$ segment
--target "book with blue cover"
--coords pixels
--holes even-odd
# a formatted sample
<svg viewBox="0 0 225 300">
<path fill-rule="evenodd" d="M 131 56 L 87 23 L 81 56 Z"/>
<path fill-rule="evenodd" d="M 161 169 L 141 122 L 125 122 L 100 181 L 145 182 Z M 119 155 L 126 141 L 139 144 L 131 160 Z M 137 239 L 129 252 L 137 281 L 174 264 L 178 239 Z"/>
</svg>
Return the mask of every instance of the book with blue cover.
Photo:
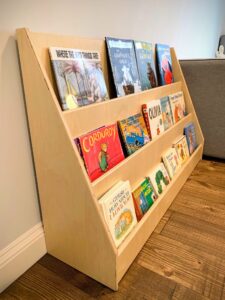
<svg viewBox="0 0 225 300">
<path fill-rule="evenodd" d="M 106 37 L 106 41 L 108 52 L 110 63 L 114 81 L 115 89 L 116 89 L 117 97 L 123 96 L 141 91 L 141 86 L 137 66 L 134 47 L 133 40 L 121 39 Z"/>
<path fill-rule="evenodd" d="M 185 125 L 184 132 L 186 137 L 189 150 L 190 155 L 194 152 L 197 147 L 197 142 L 195 128 L 193 123 L 189 123 L 186 127 Z"/>
<path fill-rule="evenodd" d="M 170 104 L 169 98 L 170 97 L 166 96 L 162 98 L 161 97 L 160 101 L 162 116 L 163 123 L 164 129 L 165 131 L 173 125 L 173 119 L 172 112 Z"/>
<path fill-rule="evenodd" d="M 156 44 L 156 54 L 158 70 L 159 80 L 160 85 L 166 85 L 174 82 L 173 74 L 172 69 L 172 62 L 169 45 L 160 44 Z"/>
<path fill-rule="evenodd" d="M 150 141 L 150 140 L 144 120 L 143 115 L 140 113 L 137 114 L 129 117 L 122 120 L 118 121 L 118 124 L 120 131 L 124 144 L 126 152 L 128 156 L 130 155 L 142 147 L 147 143 Z"/>
<path fill-rule="evenodd" d="M 154 60 L 153 53 L 153 47 L 151 43 L 140 41 L 134 41 L 135 51 L 138 69 L 140 81 L 141 83 L 141 90 L 145 90 L 156 87 L 157 86 L 156 73 Z"/>
</svg>

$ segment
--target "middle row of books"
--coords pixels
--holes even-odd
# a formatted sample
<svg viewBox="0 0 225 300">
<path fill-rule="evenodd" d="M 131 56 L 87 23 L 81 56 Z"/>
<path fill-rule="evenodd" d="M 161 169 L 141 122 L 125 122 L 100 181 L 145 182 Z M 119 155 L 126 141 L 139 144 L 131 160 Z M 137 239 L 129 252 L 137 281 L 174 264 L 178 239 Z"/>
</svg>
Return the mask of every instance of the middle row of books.
<svg viewBox="0 0 225 300">
<path fill-rule="evenodd" d="M 178 140 L 173 143 L 172 147 L 168 148 L 166 152 L 162 154 L 162 162 L 159 162 L 140 182 L 132 191 L 129 180 L 124 181 L 120 181 L 116 184 L 107 192 L 102 196 L 99 202 L 101 208 L 106 222 L 113 239 L 117 248 L 136 225 L 143 217 L 154 203 L 163 193 L 172 180 L 179 169 L 189 158 L 190 154 L 190 148 L 193 153 L 197 146 L 195 135 L 193 144 L 193 138 L 188 140 L 185 136 L 181 136 Z M 193 133 L 193 124 L 185 128 L 185 132 Z M 189 147 L 190 143 L 192 143 L 192 148 Z"/>
<path fill-rule="evenodd" d="M 117 123 L 101 127 L 79 137 L 75 139 L 77 145 L 81 156 L 83 159 L 88 175 L 92 182 L 119 163 L 126 157 L 130 155 L 152 140 L 153 140 L 180 120 L 186 115 L 185 104 L 182 90 L 178 92 L 159 99 L 150 101 L 146 104 L 143 104 L 139 113 L 128 117 L 122 120 L 117 121 Z"/>
</svg>

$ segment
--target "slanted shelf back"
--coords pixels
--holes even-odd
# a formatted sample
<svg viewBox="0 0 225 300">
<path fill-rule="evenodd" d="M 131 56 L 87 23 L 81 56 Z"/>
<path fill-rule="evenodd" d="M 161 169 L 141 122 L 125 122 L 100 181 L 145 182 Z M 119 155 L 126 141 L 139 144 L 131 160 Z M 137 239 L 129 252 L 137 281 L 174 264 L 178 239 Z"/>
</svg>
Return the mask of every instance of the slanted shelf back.
<svg viewBox="0 0 225 300">
<path fill-rule="evenodd" d="M 36 53 L 39 58 L 42 65 L 46 71 L 48 77 L 54 87 L 55 91 L 57 95 L 57 88 L 55 84 L 54 75 L 52 71 L 51 63 L 49 53 L 49 47 L 60 47 L 78 49 L 83 50 L 98 51 L 100 54 L 102 64 L 102 68 L 106 84 L 108 90 L 110 95 L 112 94 L 112 88 L 110 84 L 110 80 L 109 75 L 110 74 L 107 62 L 106 49 L 104 40 L 98 39 L 93 39 L 85 38 L 70 36 L 61 36 L 53 34 L 44 34 L 29 32 L 29 34 L 32 40 L 33 44 Z"/>
<path fill-rule="evenodd" d="M 109 71 L 104 40 L 98 40 L 69 37 L 38 33 L 33 33 L 26 29 L 17 29 L 17 35 L 27 109 L 42 212 L 47 248 L 49 253 L 91 277 L 117 291 L 119 282 L 140 250 L 198 162 L 201 158 L 204 141 L 202 134 L 187 87 L 173 49 L 171 49 L 175 83 L 150 90 L 68 111 L 62 111 L 59 105 L 56 88 L 53 78 L 48 48 L 53 46 L 89 50 L 96 50 L 100 52 L 102 64 L 107 86 L 111 90 Z M 104 175 L 91 183 L 74 142 L 74 138 L 101 126 L 114 123 L 119 120 L 139 112 L 143 103 L 174 93 L 183 90 L 188 110 L 188 115 L 155 140 L 149 143 L 127 158 Z M 133 187 L 160 160 L 161 154 L 182 132 L 185 125 L 190 121 L 194 122 L 199 146 L 196 151 L 171 183 L 167 192 L 160 197 L 160 201 L 147 213 L 121 245 L 116 249 L 98 202 L 99 197 L 114 184 L 120 180 L 130 180 Z"/>
</svg>

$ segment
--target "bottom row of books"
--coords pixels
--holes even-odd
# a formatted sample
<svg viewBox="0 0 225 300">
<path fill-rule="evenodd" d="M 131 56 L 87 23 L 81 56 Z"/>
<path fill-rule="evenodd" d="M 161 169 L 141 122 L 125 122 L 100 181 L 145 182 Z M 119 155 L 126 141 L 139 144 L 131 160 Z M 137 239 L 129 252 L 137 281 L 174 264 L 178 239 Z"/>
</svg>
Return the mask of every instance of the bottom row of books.
<svg viewBox="0 0 225 300">
<path fill-rule="evenodd" d="M 142 181 L 132 192 L 129 181 L 120 181 L 107 192 L 102 197 L 99 201 L 101 207 L 107 224 L 116 246 L 117 248 L 121 243 L 132 230 L 139 220 L 140 221 L 144 215 L 167 187 L 179 168 L 184 164 L 192 153 L 193 153 L 197 146 L 196 141 L 193 149 L 190 148 L 190 144 L 187 135 L 182 135 L 162 156 L 163 162 L 160 162 Z"/>
</svg>

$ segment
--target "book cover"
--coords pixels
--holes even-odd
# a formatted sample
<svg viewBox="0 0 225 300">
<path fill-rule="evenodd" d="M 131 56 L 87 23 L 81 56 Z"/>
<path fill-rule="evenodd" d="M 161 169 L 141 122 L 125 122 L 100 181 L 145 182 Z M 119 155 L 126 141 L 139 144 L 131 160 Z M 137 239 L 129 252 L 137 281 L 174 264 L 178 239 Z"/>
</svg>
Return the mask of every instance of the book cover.
<svg viewBox="0 0 225 300">
<path fill-rule="evenodd" d="M 50 47 L 49 49 L 53 70 L 55 77 L 62 109 L 65 110 L 76 108 L 80 106 L 102 101 L 108 99 L 108 95 L 100 63 L 100 56 L 98 52 L 82 51 L 78 49 Z"/>
<path fill-rule="evenodd" d="M 162 117 L 164 128 L 165 131 L 173 125 L 173 118 L 170 104 L 169 97 L 167 96 L 160 99 L 161 110 L 162 112 Z"/>
<path fill-rule="evenodd" d="M 190 155 L 189 152 L 186 136 L 184 135 L 183 134 L 174 144 L 173 142 L 173 147 L 174 147 L 176 151 L 181 165 L 187 161 Z"/>
<path fill-rule="evenodd" d="M 174 82 L 172 68 L 172 62 L 169 45 L 160 44 L 156 44 L 156 56 L 158 68 L 158 72 L 160 85 L 166 85 Z"/>
<path fill-rule="evenodd" d="M 179 92 L 169 95 L 169 98 L 172 112 L 173 118 L 173 120 L 174 124 L 178 122 L 180 120 L 186 115 L 185 108 L 185 103 L 183 93 L 184 92 L 180 91 Z"/>
<path fill-rule="evenodd" d="M 117 97 L 119 97 L 141 91 L 141 87 L 140 82 L 137 66 L 135 54 L 133 41 L 131 40 L 121 39 L 106 37 L 106 41 L 108 52 L 111 67 L 115 86 L 117 94 Z"/>
<path fill-rule="evenodd" d="M 149 175 L 148 175 L 153 186 L 155 190 L 155 191 L 158 195 L 162 194 L 168 185 L 170 181 L 169 176 L 165 167 L 163 163 L 159 163 L 152 171 Z"/>
<path fill-rule="evenodd" d="M 120 130 L 124 143 L 125 148 L 128 156 L 129 155 L 130 155 L 136 151 L 150 141 L 143 117 L 141 113 L 137 113 L 139 114 L 134 115 L 122 120 L 118 121 L 118 123 Z"/>
<path fill-rule="evenodd" d="M 143 216 L 148 210 L 152 205 L 157 198 L 157 195 L 156 195 L 152 185 L 149 180 L 148 178 L 145 178 L 139 186 L 132 192 L 135 210 L 138 222 L 139 221 L 140 221 Z"/>
<path fill-rule="evenodd" d="M 171 147 L 164 153 L 162 157 L 164 164 L 171 179 L 173 178 L 177 171 L 180 167 L 180 161 L 178 157 L 177 153 L 175 149 Z"/>
<path fill-rule="evenodd" d="M 146 126 L 150 137 L 153 139 L 159 135 L 163 132 L 164 132 L 164 128 L 162 116 L 162 112 L 159 98 L 158 100 L 153 100 L 146 104 L 144 104 L 142 105 L 142 109 L 145 120 Z"/>
<path fill-rule="evenodd" d="M 95 51 L 82 51 L 82 56 L 84 67 L 85 72 L 85 76 L 87 80 L 87 84 L 86 89 L 83 93 L 83 101 L 85 105 L 93 103 L 101 102 L 109 99 L 105 81 L 102 69 L 100 58 L 100 53 Z"/>
<path fill-rule="evenodd" d="M 130 233 L 137 222 L 133 201 L 129 181 L 120 181 L 99 200 L 100 205 L 101 205 L 106 223 L 108 224 L 109 230 L 115 243 L 116 247 L 120 247 L 119 246 L 129 233 Z"/>
<path fill-rule="evenodd" d="M 101 127 L 84 135 L 79 138 L 79 142 L 87 172 L 91 181 L 93 181 L 105 173 L 116 165 L 124 159 L 124 156 L 118 133 L 117 124 Z"/>
<path fill-rule="evenodd" d="M 195 128 L 193 123 L 191 123 L 186 126 L 185 125 L 184 132 L 186 137 L 189 150 L 189 154 L 191 155 L 197 147 L 197 142 Z"/>
<path fill-rule="evenodd" d="M 156 75 L 154 59 L 153 54 L 153 47 L 151 43 L 140 41 L 134 41 L 135 51 L 136 57 L 139 76 L 141 84 L 141 90 L 145 90 L 156 87 L 157 86 Z"/>
</svg>

